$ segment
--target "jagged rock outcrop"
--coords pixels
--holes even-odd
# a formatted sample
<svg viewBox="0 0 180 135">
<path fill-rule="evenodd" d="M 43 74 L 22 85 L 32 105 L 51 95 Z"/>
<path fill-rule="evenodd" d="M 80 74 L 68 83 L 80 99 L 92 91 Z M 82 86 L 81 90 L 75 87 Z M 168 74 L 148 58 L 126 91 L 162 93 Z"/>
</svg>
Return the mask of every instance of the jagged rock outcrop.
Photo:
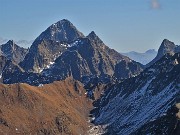
<svg viewBox="0 0 180 135">
<path fill-rule="evenodd" d="M 24 60 L 20 65 L 22 66 L 22 68 L 29 72 L 34 72 L 38 73 L 42 71 L 44 68 L 48 68 L 55 60 L 56 58 L 62 54 L 63 51 L 67 49 L 68 43 L 70 43 L 77 39 L 77 38 L 84 37 L 84 35 L 76 29 L 76 28 L 72 23 L 65 19 L 63 20 L 56 22 L 58 23 L 53 24 L 49 27 L 36 38 L 29 50 L 29 52 L 26 56 Z"/>
<path fill-rule="evenodd" d="M 164 39 L 162 43 L 161 44 L 160 48 L 158 50 L 157 56 L 150 62 L 145 66 L 148 67 L 155 63 L 157 61 L 161 58 L 166 54 L 168 53 L 173 54 L 178 53 L 176 52 L 180 52 L 180 46 L 173 44 L 175 43 L 168 40 L 169 39 Z"/>
<path fill-rule="evenodd" d="M 107 47 L 99 37 L 98 37 L 93 30 L 86 38 L 68 21 L 66 20 L 62 20 L 52 25 L 37 38 L 34 42 L 30 48 L 28 53 L 25 58 L 20 64 L 26 73 L 20 73 L 16 72 L 10 73 L 13 75 L 9 76 L 4 74 L 6 77 L 4 83 L 26 82 L 32 85 L 39 85 L 33 82 L 45 83 L 49 83 L 57 80 L 61 80 L 71 76 L 72 77 L 84 83 L 91 78 L 101 77 L 100 78 L 112 77 L 116 79 L 122 79 L 131 77 L 140 73 L 143 69 L 143 65 L 139 63 L 134 61 L 127 57 L 122 55 L 113 49 Z M 39 76 L 39 78 L 28 77 L 29 73 L 30 74 L 36 77 Z M 10 76 L 22 76 L 19 78 L 13 78 Z M 66 38 L 57 35 L 63 35 L 68 37 Z M 52 31 L 54 34 L 56 38 L 52 37 Z M 26 78 L 28 78 L 24 80 L 20 81 L 21 78 Z M 69 36 L 68 33 L 76 33 Z M 74 32 L 68 32 L 72 30 Z M 39 73 L 36 76 L 35 73 Z"/>
<path fill-rule="evenodd" d="M 20 65 L 25 71 L 29 72 L 33 72 L 40 73 L 43 69 L 48 68 L 49 68 L 50 65 L 52 65 L 56 58 L 62 54 L 66 49 L 66 47 L 64 43 L 52 41 L 53 40 L 40 40 L 38 41 L 34 41 L 34 42 L 30 48 L 28 53 L 25 57 L 24 59 L 20 64 Z"/>
<path fill-rule="evenodd" d="M 79 31 L 77 29 L 69 20 L 65 19 L 59 21 L 58 22 L 53 24 L 49 27 L 37 37 L 35 41 L 41 40 L 45 39 L 46 40 L 61 41 L 70 43 L 77 39 L 77 38 L 84 37 L 84 35 Z"/>
<path fill-rule="evenodd" d="M 7 58 L 5 56 L 1 55 L 0 58 L 0 73 L 2 79 L 2 72 L 7 61 Z"/>
<path fill-rule="evenodd" d="M 58 58 L 56 60 L 54 65 L 50 68 L 41 72 L 45 75 L 50 76 L 54 75 L 57 76 L 73 76 L 74 79 L 80 80 L 85 76 L 104 76 L 108 75 L 110 76 L 114 76 L 119 79 L 127 78 L 132 76 L 141 72 L 143 67 L 142 65 L 133 61 L 127 57 L 120 54 L 114 50 L 107 47 L 99 37 L 93 32 L 92 32 L 86 37 L 88 38 L 78 38 L 72 46 Z M 118 68 L 117 64 L 122 64 L 123 68 L 123 69 Z M 124 71 L 125 68 L 127 70 L 126 74 L 123 75 Z"/>
<path fill-rule="evenodd" d="M 0 46 L 0 48 L 2 55 L 3 55 L 9 60 L 11 60 L 17 63 L 17 64 L 21 62 L 24 58 L 28 51 L 28 49 L 26 49 L 17 45 L 18 44 L 15 44 L 13 40 L 9 40 L 8 42 Z"/>
</svg>

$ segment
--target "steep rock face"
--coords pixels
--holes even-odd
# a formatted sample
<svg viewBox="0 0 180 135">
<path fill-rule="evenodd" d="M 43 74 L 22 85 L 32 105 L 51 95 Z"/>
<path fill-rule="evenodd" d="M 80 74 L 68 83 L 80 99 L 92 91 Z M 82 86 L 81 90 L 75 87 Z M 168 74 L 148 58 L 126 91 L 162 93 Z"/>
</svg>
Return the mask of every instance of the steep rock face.
<svg viewBox="0 0 180 135">
<path fill-rule="evenodd" d="M 35 41 L 31 47 L 30 48 L 28 53 L 24 59 L 20 64 L 22 68 L 26 71 L 33 72 L 37 72 L 37 73 L 41 72 L 44 68 L 48 68 L 54 61 L 54 60 L 66 50 L 66 44 L 61 42 L 57 42 L 50 40 L 38 40 L 40 41 Z"/>
<path fill-rule="evenodd" d="M 151 121 L 144 125 L 134 133 L 135 135 L 144 134 L 150 134 L 155 135 L 164 133 L 165 134 L 179 135 L 180 131 L 180 124 L 177 115 L 178 111 L 179 113 L 179 108 L 178 108 L 174 106 L 170 108 L 169 108 L 167 112 L 167 113 L 160 117 Z"/>
<path fill-rule="evenodd" d="M 36 134 L 40 135 L 49 134 L 61 134 L 68 135 L 85 134 L 89 127 L 89 123 L 87 123 L 88 119 L 88 115 L 89 111 L 92 107 L 91 101 L 87 99 L 85 94 L 85 90 L 80 82 L 76 81 L 71 78 L 67 78 L 66 80 L 58 82 L 53 82 L 55 83 L 37 87 L 30 86 L 26 84 L 3 85 L 2 83 L 0 86 L 0 107 L 1 105 L 0 112 L 0 133 L 13 134 Z"/>
<path fill-rule="evenodd" d="M 145 66 L 148 67 L 155 63 L 157 61 L 164 56 L 164 55 L 168 53 L 173 54 L 179 52 L 180 52 L 180 46 L 176 45 L 172 42 L 167 39 L 166 40 L 165 38 L 161 44 L 160 48 L 158 50 L 157 56 L 150 62 Z"/>
<path fill-rule="evenodd" d="M 57 41 L 61 41 L 70 43 L 78 38 L 83 37 L 84 37 L 84 35 L 76 29 L 76 27 L 69 21 L 65 19 L 64 19 L 60 21 L 57 21 L 59 22 L 53 24 L 49 27 L 37 37 L 35 41 L 41 40 L 43 39 Z"/>
<path fill-rule="evenodd" d="M 6 57 L 1 55 L 0 58 L 0 72 L 2 78 L 2 72 L 7 61 L 7 58 Z"/>
<path fill-rule="evenodd" d="M 3 55 L 0 55 L 0 81 L 1 83 L 5 81 L 2 80 L 5 80 L 3 79 L 7 77 L 5 76 L 4 78 L 4 74 L 8 73 L 8 76 L 11 76 L 11 72 L 12 74 L 15 70 L 15 68 L 13 67 L 17 66 L 17 67 L 16 71 L 20 73 L 24 72 L 23 71 L 18 65 L 17 63 L 11 60 L 7 59 L 8 58 Z"/>
<path fill-rule="evenodd" d="M 93 123 L 98 126 L 96 128 L 97 132 L 101 132 L 107 134 L 118 134 L 116 135 L 127 134 L 127 135 L 136 133 L 140 134 L 147 133 L 151 134 L 160 124 L 153 122 L 159 119 L 163 119 L 164 116 L 171 117 L 169 114 L 170 108 L 175 105 L 175 103 L 179 102 L 180 78 L 180 53 L 177 53 L 172 56 L 171 54 L 167 54 L 162 58 L 150 67 L 144 70 L 141 74 L 137 76 L 123 81 L 122 83 L 114 84 L 109 87 L 104 92 L 101 98 L 94 103 L 95 109 L 91 112 L 93 117 Z M 171 126 L 168 126 L 168 123 L 161 127 L 160 126 L 159 134 L 170 134 L 171 130 L 174 125 L 174 120 L 169 121 Z M 175 119 L 175 114 L 171 116 Z M 170 130 L 164 130 L 168 128 Z M 91 131 L 96 129 L 93 128 Z M 152 128 L 152 130 L 148 129 Z M 151 125 L 151 127 L 148 126 Z"/>
<path fill-rule="evenodd" d="M 9 40 L 7 43 L 0 46 L 0 51 L 1 49 L 2 55 L 3 55 L 8 59 L 13 61 L 17 63 L 20 63 L 24 58 L 28 51 L 28 49 L 26 49 L 15 44 L 13 40 Z"/>
<path fill-rule="evenodd" d="M 45 68 L 51 64 L 57 57 L 61 55 L 62 52 L 66 49 L 67 49 L 68 43 L 70 43 L 80 37 L 84 37 L 84 35 L 76 29 L 76 28 L 72 23 L 65 19 L 63 20 L 56 22 L 58 23 L 53 24 L 49 27 L 37 37 L 30 48 L 29 52 L 26 56 L 23 62 L 20 64 L 26 71 L 31 72 L 35 72 L 39 73 L 40 72 Z"/>
<path fill-rule="evenodd" d="M 89 79 L 92 78 L 100 77 L 101 82 L 107 78 L 111 78 L 112 77 L 118 79 L 122 79 L 131 77 L 138 74 L 143 70 L 143 66 L 139 63 L 133 61 L 129 58 L 120 54 L 114 50 L 107 47 L 99 37 L 92 31 L 86 38 L 77 38 L 74 42 L 68 43 L 56 42 L 48 40 L 44 40 L 37 45 L 38 49 L 35 49 L 37 44 L 32 45 L 29 52 L 26 56 L 24 61 L 20 64 L 27 73 L 20 73 L 17 72 L 11 73 L 11 77 L 5 74 L 3 75 L 7 77 L 4 82 L 5 83 L 25 82 L 32 85 L 37 85 L 39 84 L 34 82 L 44 83 L 48 83 L 52 82 L 56 80 L 62 80 L 70 76 L 86 84 Z M 33 69 L 37 70 L 40 74 L 34 74 L 28 73 L 29 69 Z M 22 76 L 16 79 L 17 78 L 12 78 L 12 76 Z M 35 77 L 28 77 L 28 75 L 32 74 Z M 54 57 L 57 51 L 58 58 Z M 24 80 L 19 81 L 22 78 L 28 78 Z M 38 78 L 33 78 L 38 76 Z M 126 72 L 123 71 L 126 70 Z M 23 76 L 27 77 L 22 77 Z"/>
<path fill-rule="evenodd" d="M 134 61 L 129 61 L 123 60 L 119 62 L 119 63 L 115 65 L 114 77 L 115 77 L 119 80 L 126 79 L 124 78 L 128 78 L 138 75 L 142 70 L 143 68 L 144 67 Z"/>
<path fill-rule="evenodd" d="M 5 83 L 9 81 L 12 81 L 13 83 L 17 83 L 21 80 L 26 80 L 29 75 L 29 74 L 22 69 L 16 62 L 9 60 L 7 60 L 4 66 L 2 71 L 2 75 L 3 83 Z"/>
<path fill-rule="evenodd" d="M 51 63 L 66 50 L 70 52 L 76 50 L 78 54 L 79 53 L 78 57 L 81 56 L 84 60 L 85 58 L 84 65 L 88 64 L 89 68 L 90 71 L 81 71 L 88 73 L 87 75 L 91 74 L 90 73 L 99 75 L 105 73 L 111 75 L 114 73 L 114 65 L 121 60 L 130 61 L 130 59 L 118 53 L 114 50 L 107 47 L 99 37 L 93 32 L 91 32 L 85 39 L 83 34 L 76 29 L 74 25 L 67 20 L 64 19 L 52 25 L 48 28 L 38 37 L 36 39 L 30 49 L 24 60 L 20 65 L 25 69 L 25 71 L 35 72 L 39 72 L 43 70 L 45 68 Z M 70 70 L 69 68 L 67 74 L 70 74 Z M 73 74 L 74 72 L 71 71 Z"/>
<path fill-rule="evenodd" d="M 54 75 L 55 76 L 74 76 L 72 77 L 78 80 L 83 81 L 82 78 L 86 76 L 99 76 L 103 77 L 108 75 L 112 77 L 113 76 L 119 79 L 127 78 L 140 73 L 142 70 L 142 65 L 131 60 L 129 58 L 122 55 L 115 51 L 115 50 L 111 49 L 104 44 L 94 32 L 92 32 L 86 37 L 88 38 L 80 38 L 75 41 L 67 51 L 63 53 L 60 57 L 56 59 L 55 64 L 50 68 L 42 72 L 43 75 L 50 76 Z M 118 68 L 117 64 L 122 64 L 123 68 L 127 68 L 127 72 L 123 76 L 124 69 L 122 69 Z"/>
</svg>

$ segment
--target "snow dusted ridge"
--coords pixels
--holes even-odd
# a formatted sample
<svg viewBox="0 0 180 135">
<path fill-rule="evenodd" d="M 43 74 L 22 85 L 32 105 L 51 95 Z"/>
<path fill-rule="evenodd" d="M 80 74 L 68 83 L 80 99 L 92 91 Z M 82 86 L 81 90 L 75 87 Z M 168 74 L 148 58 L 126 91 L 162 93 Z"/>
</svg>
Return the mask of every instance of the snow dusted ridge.
<svg viewBox="0 0 180 135">
<path fill-rule="evenodd" d="M 159 93 L 155 96 L 151 96 L 152 92 L 148 91 L 147 87 L 149 86 L 151 81 L 149 81 L 140 89 L 136 91 L 131 94 L 126 98 L 125 99 L 125 95 L 121 95 L 121 93 L 108 103 L 108 105 L 103 108 L 102 107 L 101 113 L 94 122 L 97 123 L 110 124 L 114 128 L 113 130 L 119 134 L 130 134 L 134 132 L 146 123 L 150 121 L 154 120 L 158 117 L 159 117 L 165 113 L 170 106 L 171 108 L 171 102 L 169 102 L 177 92 L 177 90 L 171 93 L 172 89 L 169 88 L 173 85 L 171 84 L 169 85 Z"/>
<path fill-rule="evenodd" d="M 92 122 L 96 125 L 109 125 L 103 130 L 107 130 L 107 134 L 111 134 L 124 135 L 134 134 L 135 132 L 146 124 L 152 122 L 161 117 L 165 115 L 170 108 L 175 104 L 177 98 L 180 93 L 180 86 L 179 88 L 180 80 L 180 64 L 178 64 L 180 61 L 180 54 L 175 54 L 174 56 L 166 55 L 160 60 L 152 66 L 144 71 L 140 75 L 130 79 L 128 79 L 121 83 L 115 85 L 109 89 L 105 91 L 105 92 L 101 99 L 98 100 L 95 105 L 96 108 L 91 112 L 96 119 Z M 166 134 L 166 131 L 162 132 Z"/>
</svg>

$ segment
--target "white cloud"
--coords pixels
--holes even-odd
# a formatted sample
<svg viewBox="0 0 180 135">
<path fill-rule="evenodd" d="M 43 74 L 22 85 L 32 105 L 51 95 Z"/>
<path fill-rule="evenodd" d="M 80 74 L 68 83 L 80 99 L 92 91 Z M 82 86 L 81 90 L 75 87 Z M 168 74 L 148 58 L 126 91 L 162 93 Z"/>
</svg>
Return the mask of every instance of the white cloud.
<svg viewBox="0 0 180 135">
<path fill-rule="evenodd" d="M 158 0 L 151 0 L 151 5 L 152 9 L 160 9 L 160 4 Z"/>
</svg>

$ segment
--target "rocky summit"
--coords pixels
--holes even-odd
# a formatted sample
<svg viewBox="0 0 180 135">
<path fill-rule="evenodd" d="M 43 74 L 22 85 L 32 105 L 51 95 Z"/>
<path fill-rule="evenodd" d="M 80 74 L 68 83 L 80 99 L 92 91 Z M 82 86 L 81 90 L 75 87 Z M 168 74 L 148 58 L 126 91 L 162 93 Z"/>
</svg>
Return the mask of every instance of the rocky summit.
<svg viewBox="0 0 180 135">
<path fill-rule="evenodd" d="M 24 60 L 25 55 L 28 53 L 28 49 L 26 49 L 17 45 L 13 40 L 10 40 L 6 43 L 1 45 L 0 47 L 1 53 L 1 55 L 5 56 L 8 60 L 11 60 L 17 63 L 17 64 Z"/>
<path fill-rule="evenodd" d="M 158 50 L 157 56 L 150 62 L 145 66 L 149 67 L 150 66 L 161 58 L 166 54 L 168 53 L 173 54 L 179 52 L 180 52 L 180 46 L 173 44 L 175 43 L 168 40 L 169 39 L 164 39 L 161 44 Z"/>
<path fill-rule="evenodd" d="M 93 31 L 85 38 L 68 20 L 62 20 L 52 25 L 39 36 L 33 43 L 24 59 L 19 65 L 26 72 L 18 72 L 19 70 L 13 72 L 5 71 L 3 75 L 4 77 L 4 83 L 10 83 L 25 82 L 32 85 L 36 85 L 53 82 L 53 81 L 65 79 L 67 77 L 71 77 L 84 83 L 90 78 L 95 77 L 105 78 L 105 77 L 118 79 L 119 80 L 137 75 L 143 70 L 143 65 L 130 59 L 105 45 L 101 39 Z M 58 40 L 53 38 L 52 35 L 48 34 L 55 30 L 55 33 L 59 34 L 63 31 L 64 34 L 72 30 L 76 33 L 72 36 L 68 36 L 68 41 L 63 38 L 59 37 Z M 64 25 L 65 29 L 62 29 Z M 58 29 L 52 29 L 54 27 Z M 28 76 L 31 75 L 31 77 Z"/>
<path fill-rule="evenodd" d="M 82 37 L 84 37 L 84 35 L 76 29 L 76 27 L 69 21 L 65 19 L 63 20 L 56 22 L 58 23 L 53 24 L 49 27 L 36 38 L 29 50 L 29 52 L 26 56 L 25 58 L 20 65 L 26 70 L 32 72 L 39 72 L 44 68 L 53 62 L 57 57 L 61 55 L 62 52 L 66 49 L 66 45 L 69 43 L 73 42 L 76 39 Z"/>
</svg>

